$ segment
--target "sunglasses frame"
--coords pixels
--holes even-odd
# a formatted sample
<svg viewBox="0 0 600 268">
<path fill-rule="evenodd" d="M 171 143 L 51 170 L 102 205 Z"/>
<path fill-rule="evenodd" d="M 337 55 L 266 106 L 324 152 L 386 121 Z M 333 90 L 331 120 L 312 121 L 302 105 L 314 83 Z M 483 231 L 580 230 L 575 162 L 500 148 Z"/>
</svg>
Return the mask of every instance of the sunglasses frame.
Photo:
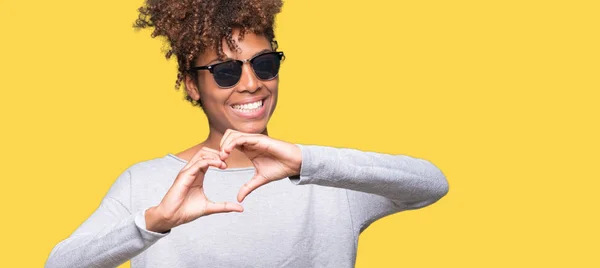
<svg viewBox="0 0 600 268">
<path fill-rule="evenodd" d="M 279 72 L 273 77 L 269 79 L 263 79 L 258 76 L 256 72 L 252 66 L 252 62 L 258 57 L 269 54 L 274 54 L 278 56 L 281 63 L 285 60 L 285 55 L 283 51 L 271 51 L 256 55 L 251 58 L 243 60 L 232 59 L 225 61 L 203 66 L 195 66 L 189 69 L 191 71 L 208 70 L 212 74 L 214 80 L 214 68 L 219 65 L 234 62 L 238 62 L 242 67 L 244 63 L 248 62 L 251 64 L 251 68 L 254 74 L 259 80 L 266 81 L 272 80 L 279 76 Z M 234 85 L 225 87 L 220 85 L 215 79 L 216 84 L 221 88 L 230 88 L 234 87 L 238 84 L 241 79 L 241 75 L 238 80 Z"/>
</svg>

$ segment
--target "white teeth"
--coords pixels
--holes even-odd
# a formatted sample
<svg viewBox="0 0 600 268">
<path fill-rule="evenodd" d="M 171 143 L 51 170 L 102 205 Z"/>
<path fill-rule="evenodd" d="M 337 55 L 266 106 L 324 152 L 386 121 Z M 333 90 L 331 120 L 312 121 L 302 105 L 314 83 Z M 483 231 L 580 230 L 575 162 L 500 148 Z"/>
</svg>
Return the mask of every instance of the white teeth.
<svg viewBox="0 0 600 268">
<path fill-rule="evenodd" d="M 263 102 L 264 101 L 260 100 L 256 102 L 239 105 L 235 105 L 231 106 L 235 109 L 236 109 L 244 111 L 252 111 L 258 108 L 260 108 L 263 104 Z"/>
</svg>

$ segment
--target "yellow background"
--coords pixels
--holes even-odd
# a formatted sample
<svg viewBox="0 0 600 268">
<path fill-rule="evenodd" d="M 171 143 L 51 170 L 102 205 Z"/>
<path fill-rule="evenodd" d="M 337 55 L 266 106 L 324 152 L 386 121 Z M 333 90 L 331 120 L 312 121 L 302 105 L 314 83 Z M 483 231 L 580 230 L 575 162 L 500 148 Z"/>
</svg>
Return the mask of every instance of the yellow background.
<svg viewBox="0 0 600 268">
<path fill-rule="evenodd" d="M 433 206 L 392 215 L 373 224 L 360 238 L 356 267 L 599 267 L 598 195 L 599 185 L 598 128 L 600 75 L 598 1 L 344 1 L 288 0 L 277 20 L 276 38 L 288 57 L 281 70 L 279 105 L 269 127 L 271 136 L 291 142 L 358 148 L 364 150 L 412 155 L 432 161 L 446 174 L 450 184 L 449 194 Z M 1 267 L 41 267 L 53 246 L 74 231 L 92 212 L 120 172 L 137 162 L 183 150 L 205 139 L 207 126 L 203 113 L 183 100 L 183 91 L 175 91 L 176 61 L 163 59 L 161 40 L 149 38 L 150 31 L 134 32 L 131 26 L 143 1 L 2 1 L 0 5 L 1 179 Z"/>
</svg>

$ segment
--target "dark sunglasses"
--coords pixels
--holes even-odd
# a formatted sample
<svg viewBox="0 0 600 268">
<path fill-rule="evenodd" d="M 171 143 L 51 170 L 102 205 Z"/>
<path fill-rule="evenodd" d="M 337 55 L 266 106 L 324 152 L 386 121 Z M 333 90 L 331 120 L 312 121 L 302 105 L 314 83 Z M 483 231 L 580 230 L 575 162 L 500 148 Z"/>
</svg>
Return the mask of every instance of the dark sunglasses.
<svg viewBox="0 0 600 268">
<path fill-rule="evenodd" d="M 285 58 L 284 53 L 280 51 L 275 51 L 273 52 L 268 52 L 257 55 L 252 58 L 244 60 L 230 60 L 206 66 L 197 66 L 190 69 L 191 71 L 204 70 L 209 70 L 213 75 L 213 77 L 218 86 L 222 88 L 229 88 L 235 86 L 239 81 L 241 77 L 243 64 L 246 62 L 250 63 L 254 73 L 260 80 L 271 80 L 278 76 L 281 61 Z"/>
</svg>

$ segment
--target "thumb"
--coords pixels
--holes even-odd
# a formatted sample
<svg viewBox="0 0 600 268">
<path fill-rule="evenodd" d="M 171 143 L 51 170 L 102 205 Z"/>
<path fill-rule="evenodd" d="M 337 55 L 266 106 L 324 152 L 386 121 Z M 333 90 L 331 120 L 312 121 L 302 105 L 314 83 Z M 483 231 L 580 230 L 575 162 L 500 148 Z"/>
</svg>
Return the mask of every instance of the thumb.
<svg viewBox="0 0 600 268">
<path fill-rule="evenodd" d="M 207 201 L 207 203 L 205 209 L 204 215 L 208 215 L 217 213 L 238 212 L 243 212 L 243 207 L 239 204 L 231 202 L 218 202 L 216 203 L 211 201 Z"/>
<path fill-rule="evenodd" d="M 246 196 L 259 187 L 266 184 L 270 182 L 270 181 L 265 178 L 264 176 L 260 175 L 254 175 L 254 177 L 249 181 L 243 185 L 239 191 L 237 196 L 238 202 L 242 202 L 245 198 Z"/>
</svg>

